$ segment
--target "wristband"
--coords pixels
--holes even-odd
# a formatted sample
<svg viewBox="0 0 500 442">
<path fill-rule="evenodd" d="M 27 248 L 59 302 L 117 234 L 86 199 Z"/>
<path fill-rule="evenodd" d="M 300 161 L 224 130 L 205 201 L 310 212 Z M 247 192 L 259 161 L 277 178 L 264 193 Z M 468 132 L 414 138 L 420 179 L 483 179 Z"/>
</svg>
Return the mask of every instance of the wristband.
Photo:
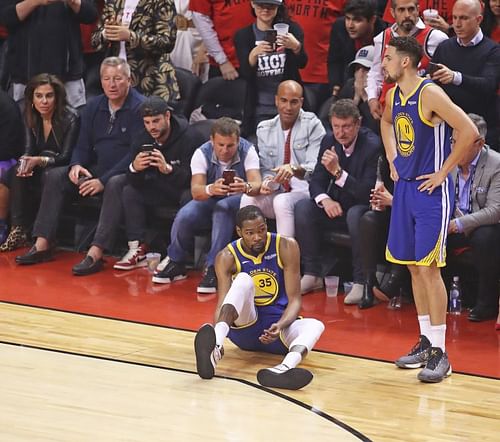
<svg viewBox="0 0 500 442">
<path fill-rule="evenodd" d="M 212 193 L 211 188 L 212 184 L 207 184 L 205 187 L 205 191 L 207 195 L 212 196 L 214 196 L 213 191 Z"/>
</svg>

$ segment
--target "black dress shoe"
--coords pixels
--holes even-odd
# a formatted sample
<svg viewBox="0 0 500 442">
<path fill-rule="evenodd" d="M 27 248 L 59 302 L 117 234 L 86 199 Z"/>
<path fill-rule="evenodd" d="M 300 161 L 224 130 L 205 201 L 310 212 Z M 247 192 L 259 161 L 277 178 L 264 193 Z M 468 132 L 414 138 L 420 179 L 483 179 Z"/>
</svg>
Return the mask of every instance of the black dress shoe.
<svg viewBox="0 0 500 442">
<path fill-rule="evenodd" d="M 94 258 L 88 255 L 81 261 L 81 262 L 73 266 L 72 271 L 74 275 L 79 276 L 84 276 L 99 272 L 103 267 L 104 262 L 103 259 L 94 260 Z"/>
<path fill-rule="evenodd" d="M 388 302 L 394 297 L 399 295 L 401 284 L 401 275 L 394 273 L 390 273 L 389 278 L 385 281 L 379 286 L 373 286 L 373 292 L 374 296 L 379 300 L 384 302 Z"/>
<path fill-rule="evenodd" d="M 53 258 L 53 250 L 49 248 L 48 250 L 38 251 L 35 246 L 32 246 L 30 250 L 26 254 L 17 256 L 15 259 L 16 263 L 22 265 L 29 265 L 36 264 L 52 260 Z"/>
<path fill-rule="evenodd" d="M 475 308 L 470 311 L 470 312 L 468 316 L 468 320 L 474 322 L 480 322 L 495 319 L 497 316 L 497 312 L 494 310 L 487 310 Z"/>
</svg>

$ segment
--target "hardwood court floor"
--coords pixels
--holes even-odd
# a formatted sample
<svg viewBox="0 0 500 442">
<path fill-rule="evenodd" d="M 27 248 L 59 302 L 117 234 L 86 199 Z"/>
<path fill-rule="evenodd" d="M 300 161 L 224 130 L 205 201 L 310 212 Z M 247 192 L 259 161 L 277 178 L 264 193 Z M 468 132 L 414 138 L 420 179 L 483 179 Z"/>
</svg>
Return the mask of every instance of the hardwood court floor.
<svg viewBox="0 0 500 442">
<path fill-rule="evenodd" d="M 256 370 L 279 362 L 276 356 L 243 352 L 228 343 L 216 380 L 203 381 L 195 374 L 193 348 L 194 330 L 212 318 L 215 300 L 201 302 L 194 292 L 200 273 L 192 273 L 188 280 L 168 286 L 153 285 L 146 269 L 120 273 L 110 270 L 112 258 L 104 272 L 83 279 L 70 276 L 70 267 L 81 259 L 81 255 L 62 252 L 55 261 L 32 267 L 18 267 L 13 263 L 14 253 L 0 255 L 0 302 L 0 386 L 0 441 L 56 440 L 121 440 L 244 441 L 286 440 L 458 441 L 497 440 L 500 417 L 500 371 L 499 334 L 493 330 L 493 322 L 471 324 L 463 317 L 448 319 L 448 347 L 455 374 L 439 385 L 427 385 L 417 382 L 415 371 L 398 370 L 390 361 L 410 347 L 417 336 L 414 306 L 407 305 L 400 311 L 388 311 L 383 304 L 365 311 L 342 305 L 342 296 L 327 299 L 323 292 L 304 297 L 303 313 L 323 320 L 327 328 L 315 351 L 306 359 L 304 366 L 313 371 L 315 378 L 307 388 L 299 392 L 271 391 L 258 386 L 255 377 Z M 475 374 L 480 376 L 460 375 L 457 371 Z M 230 402 L 239 397 L 238 405 Z"/>
<path fill-rule="evenodd" d="M 0 405 L 0 424 L 2 440 L 17 441 L 50 440 L 72 441 L 89 440 L 254 441 L 289 440 L 340 441 L 363 440 L 386 441 L 497 441 L 498 433 L 500 385 L 497 380 L 456 374 L 439 385 L 424 385 L 415 380 L 415 371 L 398 370 L 392 364 L 313 351 L 303 365 L 315 373 L 314 381 L 302 391 L 273 394 L 270 390 L 256 386 L 255 373 L 259 368 L 277 363 L 277 356 L 243 352 L 228 344 L 216 378 L 210 382 L 199 379 L 194 372 L 193 332 L 0 303 L 0 382 L 2 393 Z"/>
</svg>

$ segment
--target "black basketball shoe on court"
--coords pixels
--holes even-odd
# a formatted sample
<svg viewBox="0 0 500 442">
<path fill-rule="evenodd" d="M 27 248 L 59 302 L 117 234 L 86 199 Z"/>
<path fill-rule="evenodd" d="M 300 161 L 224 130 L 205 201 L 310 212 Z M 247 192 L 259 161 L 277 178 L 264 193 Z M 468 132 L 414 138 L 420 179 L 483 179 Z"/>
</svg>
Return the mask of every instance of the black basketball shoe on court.
<svg viewBox="0 0 500 442">
<path fill-rule="evenodd" d="M 400 368 L 405 368 L 409 369 L 418 368 L 425 366 L 429 358 L 431 346 L 431 344 L 427 337 L 423 335 L 420 335 L 419 340 L 407 355 L 401 357 L 394 362 Z"/>
<path fill-rule="evenodd" d="M 304 387 L 310 383 L 313 378 L 312 372 L 302 368 L 289 368 L 283 364 L 277 365 L 279 366 L 259 370 L 257 374 L 257 379 L 260 384 L 267 387 L 297 390 Z"/>
</svg>

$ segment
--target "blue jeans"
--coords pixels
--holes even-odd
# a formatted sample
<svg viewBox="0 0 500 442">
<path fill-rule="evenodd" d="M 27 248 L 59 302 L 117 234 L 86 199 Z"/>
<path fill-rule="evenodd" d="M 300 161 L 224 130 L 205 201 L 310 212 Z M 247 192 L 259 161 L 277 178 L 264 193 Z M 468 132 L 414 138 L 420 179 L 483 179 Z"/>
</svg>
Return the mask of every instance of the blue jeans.
<svg viewBox="0 0 500 442">
<path fill-rule="evenodd" d="M 193 249 L 194 239 L 195 235 L 201 231 L 208 230 L 211 226 L 211 248 L 207 255 L 207 266 L 213 266 L 217 253 L 221 250 L 231 241 L 235 227 L 235 217 L 240 205 L 241 194 L 226 197 L 221 199 L 212 197 L 207 200 L 201 201 L 192 200 L 182 207 L 176 216 L 171 231 L 171 243 L 167 251 L 168 255 L 173 261 L 181 263 L 185 261 L 186 255 Z"/>
</svg>

